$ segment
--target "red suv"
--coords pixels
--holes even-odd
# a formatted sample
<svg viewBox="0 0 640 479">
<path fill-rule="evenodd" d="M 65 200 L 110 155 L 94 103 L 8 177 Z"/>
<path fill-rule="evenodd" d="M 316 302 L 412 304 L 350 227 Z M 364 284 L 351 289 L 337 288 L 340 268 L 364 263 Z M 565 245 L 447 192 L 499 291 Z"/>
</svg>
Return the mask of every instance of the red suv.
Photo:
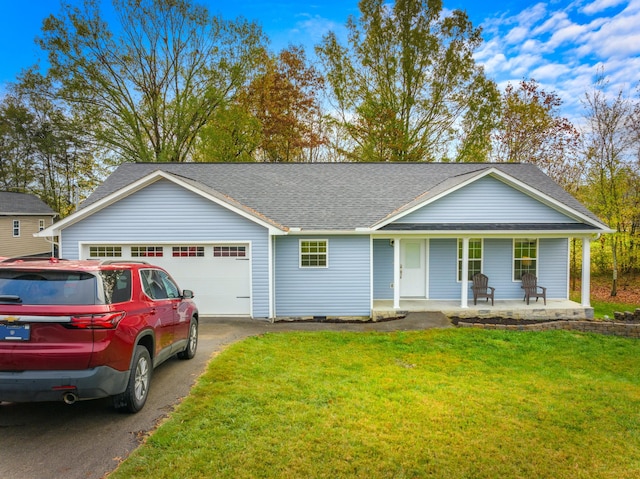
<svg viewBox="0 0 640 479">
<path fill-rule="evenodd" d="M 174 355 L 184 359 L 192 359 L 196 352 L 198 336 L 198 313 L 190 290 L 180 291 L 175 282 L 164 269 L 141 262 L 115 261 L 72 261 L 22 258 L 0 260 L 0 401 L 25 402 L 62 400 L 70 404 L 78 400 L 112 396 L 116 409 L 131 412 L 138 412 L 146 402 L 153 368 Z"/>
</svg>

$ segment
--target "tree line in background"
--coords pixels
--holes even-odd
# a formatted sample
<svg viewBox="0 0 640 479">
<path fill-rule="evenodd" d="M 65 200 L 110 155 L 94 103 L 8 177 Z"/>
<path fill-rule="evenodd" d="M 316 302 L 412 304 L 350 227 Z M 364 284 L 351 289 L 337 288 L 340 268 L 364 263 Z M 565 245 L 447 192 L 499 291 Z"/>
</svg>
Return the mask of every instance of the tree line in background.
<svg viewBox="0 0 640 479">
<path fill-rule="evenodd" d="M 613 272 L 612 296 L 616 291 L 617 274 L 637 272 L 640 219 L 640 103 L 637 92 L 610 97 L 603 71 L 583 97 L 584 125 L 580 131 L 561 113 L 562 100 L 555 92 L 544 91 L 534 79 L 525 79 L 501 92 L 472 57 L 482 41 L 480 30 L 472 25 L 465 12 L 456 10 L 445 16 L 440 0 L 396 0 L 392 6 L 382 0 L 360 0 L 360 16 L 347 19 L 345 41 L 330 31 L 314 49 L 319 62 L 313 64 L 301 46 L 291 46 L 272 54 L 259 25 L 242 18 L 231 21 L 210 14 L 206 8 L 185 0 L 112 0 L 114 14 L 110 25 L 101 12 L 98 0 L 85 0 L 79 7 L 62 3 L 60 13 L 46 18 L 37 42 L 48 59 L 45 74 L 34 67 L 25 71 L 0 101 L 0 190 L 34 192 L 64 217 L 73 211 L 77 201 L 87 196 L 113 166 L 126 161 L 163 162 L 257 161 L 268 162 L 411 161 L 533 163 L 576 196 L 618 232 L 601 238 L 594 254 L 596 272 Z"/>
</svg>

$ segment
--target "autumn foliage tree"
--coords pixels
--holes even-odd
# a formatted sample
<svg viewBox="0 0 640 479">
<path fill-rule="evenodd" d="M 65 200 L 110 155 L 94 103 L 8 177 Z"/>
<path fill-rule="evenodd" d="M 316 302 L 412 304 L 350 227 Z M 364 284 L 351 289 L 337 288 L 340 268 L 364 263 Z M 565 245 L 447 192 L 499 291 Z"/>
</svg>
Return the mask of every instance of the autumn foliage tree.
<svg viewBox="0 0 640 479">
<path fill-rule="evenodd" d="M 580 134 L 570 121 L 560 115 L 561 99 L 555 92 L 545 92 L 535 80 L 522 80 L 516 88 L 511 83 L 506 87 L 502 97 L 501 121 L 494 134 L 493 160 L 501 162 L 533 163 L 569 191 L 575 192 L 578 188 L 583 170 L 579 159 Z"/>
<path fill-rule="evenodd" d="M 77 202 L 87 196 L 101 179 L 102 168 L 96 158 L 94 146 L 84 134 L 84 126 L 67 113 L 64 106 L 51 99 L 50 86 L 47 79 L 30 70 L 23 73 L 19 83 L 13 84 L 0 103 L 0 190 L 32 193 L 38 196 L 63 217 L 72 212 Z"/>
<path fill-rule="evenodd" d="M 617 232 L 602 238 L 604 247 L 608 243 L 607 255 L 611 260 L 612 279 L 611 296 L 617 296 L 619 270 L 628 272 L 639 267 L 632 258 L 637 258 L 638 238 L 638 220 L 640 216 L 640 166 L 637 156 L 640 144 L 636 129 L 640 111 L 640 102 L 631 98 L 619 90 L 613 97 L 607 93 L 607 82 L 602 74 L 595 83 L 593 90 L 585 94 L 584 102 L 587 124 L 585 128 L 584 153 L 587 163 L 588 181 L 583 193 L 587 205 L 604 219 Z"/>
<path fill-rule="evenodd" d="M 499 96 L 494 82 L 486 78 L 482 68 L 476 64 L 473 55 L 482 42 L 480 29 L 474 28 L 465 12 L 458 10 L 444 13 L 441 0 L 400 0 L 390 3 L 380 0 L 361 0 L 359 4 L 360 14 L 359 18 L 350 17 L 347 23 L 348 39 L 346 45 L 342 44 L 334 32 L 330 32 L 316 49 L 324 67 L 331 94 L 335 131 L 346 133 L 349 141 L 343 143 L 345 157 L 353 161 L 434 161 L 453 159 L 452 154 L 468 158 L 472 153 L 485 155 L 488 150 L 492 122 L 498 110 Z"/>
<path fill-rule="evenodd" d="M 207 9 L 185 0 L 112 0 L 114 25 L 110 25 L 100 9 L 101 3 L 97 0 L 83 0 L 79 6 L 63 3 L 60 14 L 49 16 L 44 22 L 39 44 L 48 55 L 49 73 L 59 87 L 57 94 L 83 121 L 96 142 L 113 151 L 119 161 L 191 161 L 199 132 L 216 113 L 244 85 L 253 68 L 256 53 L 262 49 L 263 36 L 259 27 L 244 20 L 228 21 L 210 14 Z"/>
<path fill-rule="evenodd" d="M 276 57 L 267 56 L 264 71 L 251 82 L 244 96 L 244 100 L 248 108 L 261 124 L 262 139 L 258 152 L 258 161 L 282 162 L 305 161 L 310 157 L 308 152 L 324 144 L 325 140 L 316 127 L 322 113 L 319 98 L 324 87 L 324 79 L 314 67 L 308 64 L 304 50 L 300 47 L 291 46 L 281 51 Z"/>
</svg>

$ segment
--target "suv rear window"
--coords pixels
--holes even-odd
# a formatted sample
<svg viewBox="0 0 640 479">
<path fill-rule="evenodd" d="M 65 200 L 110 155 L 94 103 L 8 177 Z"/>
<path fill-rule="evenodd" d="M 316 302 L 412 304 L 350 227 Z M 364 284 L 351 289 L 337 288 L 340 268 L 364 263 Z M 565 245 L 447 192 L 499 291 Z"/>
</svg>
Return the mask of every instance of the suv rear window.
<svg viewBox="0 0 640 479">
<path fill-rule="evenodd" d="M 101 271 L 94 274 L 86 272 L 72 271 L 28 271 L 22 270 L 0 269 L 0 302 L 9 302 L 34 305 L 83 305 L 106 304 L 129 300 L 131 296 L 131 272 L 127 270 L 115 270 Z"/>
</svg>

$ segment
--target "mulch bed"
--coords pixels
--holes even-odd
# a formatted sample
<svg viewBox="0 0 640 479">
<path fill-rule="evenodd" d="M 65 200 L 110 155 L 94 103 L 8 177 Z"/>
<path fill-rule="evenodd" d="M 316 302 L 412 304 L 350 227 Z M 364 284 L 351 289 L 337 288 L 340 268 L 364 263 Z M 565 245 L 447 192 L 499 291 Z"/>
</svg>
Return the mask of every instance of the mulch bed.
<svg viewBox="0 0 640 479">
<path fill-rule="evenodd" d="M 562 321 L 568 321 L 568 319 L 552 319 L 532 320 L 524 319 L 502 318 L 465 318 L 453 317 L 449 319 L 454 325 L 458 325 L 459 322 L 475 324 L 488 324 L 511 325 L 523 325 L 544 323 Z M 604 322 L 607 321 L 612 322 L 616 322 L 628 324 L 640 324 L 640 319 L 632 319 L 618 320 L 610 319 L 608 320 L 596 320 Z"/>
</svg>

